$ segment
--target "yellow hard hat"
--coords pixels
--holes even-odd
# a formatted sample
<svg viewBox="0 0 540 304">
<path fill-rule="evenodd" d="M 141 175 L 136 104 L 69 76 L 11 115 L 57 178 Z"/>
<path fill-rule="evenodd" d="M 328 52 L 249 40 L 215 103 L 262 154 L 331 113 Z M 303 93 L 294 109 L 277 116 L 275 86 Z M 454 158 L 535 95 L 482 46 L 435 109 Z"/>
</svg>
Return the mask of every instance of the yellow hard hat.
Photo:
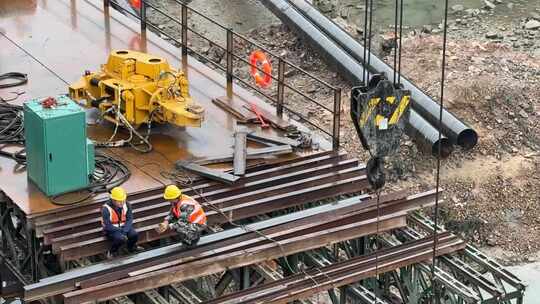
<svg viewBox="0 0 540 304">
<path fill-rule="evenodd" d="M 164 199 L 169 200 L 176 199 L 182 195 L 182 193 L 180 189 L 175 185 L 169 185 L 165 188 L 164 193 Z"/>
<path fill-rule="evenodd" d="M 110 198 L 113 200 L 118 201 L 125 201 L 127 197 L 127 194 L 125 190 L 121 187 L 115 187 L 111 190 L 110 194 Z"/>
</svg>

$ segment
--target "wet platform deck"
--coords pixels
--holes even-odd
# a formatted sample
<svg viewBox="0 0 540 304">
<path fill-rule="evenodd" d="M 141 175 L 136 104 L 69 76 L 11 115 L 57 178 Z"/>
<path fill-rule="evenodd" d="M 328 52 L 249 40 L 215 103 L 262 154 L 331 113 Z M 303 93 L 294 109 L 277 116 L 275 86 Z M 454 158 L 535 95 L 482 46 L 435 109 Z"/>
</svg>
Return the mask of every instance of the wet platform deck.
<svg viewBox="0 0 540 304">
<path fill-rule="evenodd" d="M 180 50 L 149 32 L 141 37 L 138 23 L 111 8 L 108 14 L 104 9 L 102 1 L 64 0 L 18 0 L 16 1 L 0 1 L 0 73 L 15 71 L 28 73 L 29 81 L 27 85 L 0 90 L 0 96 L 6 98 L 13 96 L 12 91 L 24 92 L 14 103 L 20 104 L 26 100 L 67 93 L 67 84 L 76 81 L 85 70 L 97 70 L 106 59 L 111 50 L 131 48 L 130 42 L 139 40 L 148 52 L 167 58 L 174 67 L 180 66 L 179 58 Z M 192 97 L 206 108 L 206 120 L 202 128 L 188 128 L 183 130 L 166 126 L 158 128 L 152 138 L 153 152 L 142 154 L 128 148 L 119 148 L 109 151 L 126 162 L 132 171 L 132 176 L 124 185 L 129 193 L 157 187 L 170 182 L 160 176 L 160 171 L 171 169 L 175 161 L 181 159 L 194 159 L 221 155 L 232 150 L 231 137 L 236 124 L 234 118 L 212 104 L 211 99 L 226 94 L 224 77 L 193 58 L 189 58 L 187 72 Z M 30 218 L 63 207 L 55 205 L 27 180 L 25 171 L 17 171 L 16 164 L 12 160 L 0 157 L 0 189 Z M 234 86 L 234 99 L 255 102 L 261 107 L 274 111 L 272 107 L 240 87 Z M 105 137 L 111 130 L 106 126 L 90 127 L 89 135 Z M 322 142 L 320 147 L 329 147 L 328 143 Z"/>
</svg>

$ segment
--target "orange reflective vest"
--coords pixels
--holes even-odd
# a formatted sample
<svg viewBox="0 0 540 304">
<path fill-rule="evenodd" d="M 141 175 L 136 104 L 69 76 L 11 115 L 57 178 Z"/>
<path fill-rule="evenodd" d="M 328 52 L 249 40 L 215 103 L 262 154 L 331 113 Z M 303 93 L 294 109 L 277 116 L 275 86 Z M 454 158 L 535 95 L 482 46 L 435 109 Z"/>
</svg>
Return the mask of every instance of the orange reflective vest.
<svg viewBox="0 0 540 304">
<path fill-rule="evenodd" d="M 177 220 L 179 219 L 181 214 L 181 207 L 184 205 L 193 205 L 193 211 L 187 218 L 190 223 L 196 223 L 202 225 L 206 225 L 207 220 L 206 215 L 203 209 L 199 203 L 189 196 L 183 195 L 181 199 L 171 208 L 171 212 Z"/>
<path fill-rule="evenodd" d="M 103 207 L 107 209 L 109 213 L 110 218 L 110 222 L 114 225 L 116 225 L 119 227 L 124 225 L 126 221 L 127 210 L 128 210 L 127 204 L 124 203 L 122 208 L 122 212 L 120 216 L 117 213 L 114 208 L 107 204 L 104 204 Z M 102 226 L 104 226 L 104 224 L 103 219 L 101 220 Z"/>
</svg>

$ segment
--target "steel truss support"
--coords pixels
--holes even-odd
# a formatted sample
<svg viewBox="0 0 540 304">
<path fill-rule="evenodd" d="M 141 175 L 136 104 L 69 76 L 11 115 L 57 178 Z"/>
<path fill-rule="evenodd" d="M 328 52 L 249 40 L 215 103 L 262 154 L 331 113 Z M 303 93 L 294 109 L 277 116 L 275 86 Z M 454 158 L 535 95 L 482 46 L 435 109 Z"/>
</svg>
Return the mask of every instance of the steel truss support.
<svg viewBox="0 0 540 304">
<path fill-rule="evenodd" d="M 226 290 L 230 287 L 231 283 L 235 282 L 238 289 L 242 290 L 262 283 L 265 281 L 274 281 L 283 278 L 283 275 L 273 269 L 266 263 L 258 263 L 258 264 L 242 267 L 238 269 L 232 269 L 225 272 L 219 277 L 216 284 L 210 287 L 213 291 L 211 297 L 218 297 L 224 294 Z M 171 295 L 182 303 L 193 304 L 203 302 L 203 298 L 195 294 L 181 282 L 180 284 L 170 284 Z M 295 254 L 287 257 L 281 258 L 276 261 L 276 265 L 280 265 L 285 273 L 295 274 L 298 270 L 299 255 Z M 300 304 L 311 304 L 310 300 L 301 300 Z M 259 220 L 269 219 L 269 216 L 258 216 Z"/>
<path fill-rule="evenodd" d="M 401 281 L 405 286 L 408 303 L 421 303 L 435 290 L 430 284 L 431 266 L 424 262 L 400 269 Z M 437 283 L 440 284 L 442 290 L 438 296 L 440 303 L 456 304 L 467 303 L 479 303 L 481 299 L 480 295 L 473 289 L 467 286 L 450 274 L 441 268 L 436 266 L 435 269 L 435 275 Z M 399 245 L 401 242 L 393 237 L 385 236 L 382 240 L 385 244 L 393 246 Z"/>
<path fill-rule="evenodd" d="M 363 286 L 359 284 L 353 284 L 340 289 L 340 294 L 339 299 L 335 294 L 333 290 L 328 294 L 334 294 L 335 299 L 336 303 L 333 298 L 332 300 L 332 295 L 330 295 L 331 300 L 335 303 L 344 304 L 347 303 L 347 298 L 353 302 L 351 303 L 370 304 L 388 304 L 388 302 L 376 297 L 375 294 Z M 311 264 L 316 267 L 322 267 L 330 265 L 333 263 L 331 259 L 328 258 L 329 254 L 326 250 L 322 249 L 315 251 L 305 252 L 304 255 L 307 261 Z"/>
<path fill-rule="evenodd" d="M 0 295 L 5 299 L 10 299 L 21 298 L 23 294 L 23 287 L 25 279 L 17 275 L 16 271 L 9 261 L 5 259 L 3 255 L 0 254 Z"/>
<path fill-rule="evenodd" d="M 155 290 L 147 290 L 147 291 L 140 293 L 136 294 L 135 299 L 136 304 L 168 304 L 169 302 L 159 293 Z"/>
<path fill-rule="evenodd" d="M 47 274 L 43 262 L 43 250 L 40 243 L 37 239 L 34 232 L 27 224 L 25 215 L 0 191 L 0 263 L 1 261 L 0 274 L 1 284 L 7 284 L 8 277 L 11 282 L 10 287 L 29 284 L 38 280 L 42 276 Z M 9 298 L 4 292 L 8 292 L 15 295 L 15 290 L 6 287 L 0 287 L 4 298 Z"/>
<path fill-rule="evenodd" d="M 426 262 L 413 265 L 379 275 L 379 280 L 374 279 L 364 280 L 365 287 L 359 284 L 346 286 L 340 290 L 339 297 L 334 290 L 328 292 L 333 303 L 343 303 L 343 292 L 345 299 L 349 299 L 355 303 L 384 303 L 385 299 L 377 298 L 371 290 L 381 289 L 382 293 L 388 297 L 397 296 L 404 299 L 404 303 L 426 303 L 434 290 L 431 285 L 430 278 L 431 268 Z M 484 304 L 491 303 L 511 303 L 503 301 L 511 298 L 507 297 L 482 297 L 477 286 L 482 286 L 482 295 L 489 294 L 489 290 L 495 294 L 499 289 L 494 283 L 486 279 L 477 271 L 466 263 L 451 256 L 444 256 L 440 258 L 443 263 L 440 267 L 436 267 L 436 281 L 440 287 L 436 289 L 438 296 L 438 303 L 449 304 L 480 303 Z M 322 267 L 331 264 L 340 254 L 334 250 L 321 250 L 305 253 L 305 255 L 313 266 Z M 393 235 L 386 234 L 381 237 L 382 244 L 394 246 L 400 243 Z M 345 242 L 341 244 L 341 256 L 345 253 L 348 257 L 352 255 L 353 250 L 351 242 Z M 454 267 L 460 266 L 457 277 L 452 269 L 447 273 L 448 264 Z M 414 230 L 406 228 L 402 230 L 411 230 L 414 237 Z M 401 235 L 399 230 L 395 232 Z M 408 239 L 414 239 L 410 235 Z M 468 286 L 461 282 L 467 282 Z M 471 282 L 476 283 L 471 286 Z M 383 282 L 382 286 L 378 285 Z"/>
<path fill-rule="evenodd" d="M 175 299 L 181 303 L 186 304 L 197 304 L 203 302 L 204 299 L 198 295 L 189 287 L 185 284 L 181 283 L 170 284 L 169 289 L 170 295 L 174 297 Z"/>
<path fill-rule="evenodd" d="M 484 296 L 481 302 L 482 304 L 499 303 L 522 303 L 526 286 L 524 282 L 507 270 L 501 265 L 481 252 L 475 247 L 471 245 L 467 245 L 460 260 L 456 258 L 441 260 L 458 275 L 468 280 L 479 291 L 481 288 L 487 296 Z M 428 233 L 432 233 L 434 224 L 431 220 L 415 212 L 409 218 L 411 224 Z M 405 232 L 411 235 L 411 231 L 416 232 L 412 229 L 408 229 Z M 445 231 L 444 227 L 439 226 L 438 231 Z"/>
</svg>

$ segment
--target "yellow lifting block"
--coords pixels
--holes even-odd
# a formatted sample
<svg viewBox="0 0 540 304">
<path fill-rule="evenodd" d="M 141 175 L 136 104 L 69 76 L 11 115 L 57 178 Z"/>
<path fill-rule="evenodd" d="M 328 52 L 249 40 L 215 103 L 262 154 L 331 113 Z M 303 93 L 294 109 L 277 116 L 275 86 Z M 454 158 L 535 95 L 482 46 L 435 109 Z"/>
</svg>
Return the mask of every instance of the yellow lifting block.
<svg viewBox="0 0 540 304">
<path fill-rule="evenodd" d="M 200 127 L 204 118 L 204 108 L 193 102 L 189 94 L 189 85 L 187 79 L 182 71 L 171 68 L 167 61 L 163 58 L 144 53 L 128 50 L 117 50 L 110 53 L 107 63 L 102 65 L 100 72 L 86 72 L 80 80 L 69 86 L 69 93 L 71 98 L 78 101 L 86 101 L 86 106 L 98 108 L 107 119 L 121 123 L 118 119 L 118 110 L 134 128 L 148 122 L 169 123 L 178 126 Z"/>
</svg>

